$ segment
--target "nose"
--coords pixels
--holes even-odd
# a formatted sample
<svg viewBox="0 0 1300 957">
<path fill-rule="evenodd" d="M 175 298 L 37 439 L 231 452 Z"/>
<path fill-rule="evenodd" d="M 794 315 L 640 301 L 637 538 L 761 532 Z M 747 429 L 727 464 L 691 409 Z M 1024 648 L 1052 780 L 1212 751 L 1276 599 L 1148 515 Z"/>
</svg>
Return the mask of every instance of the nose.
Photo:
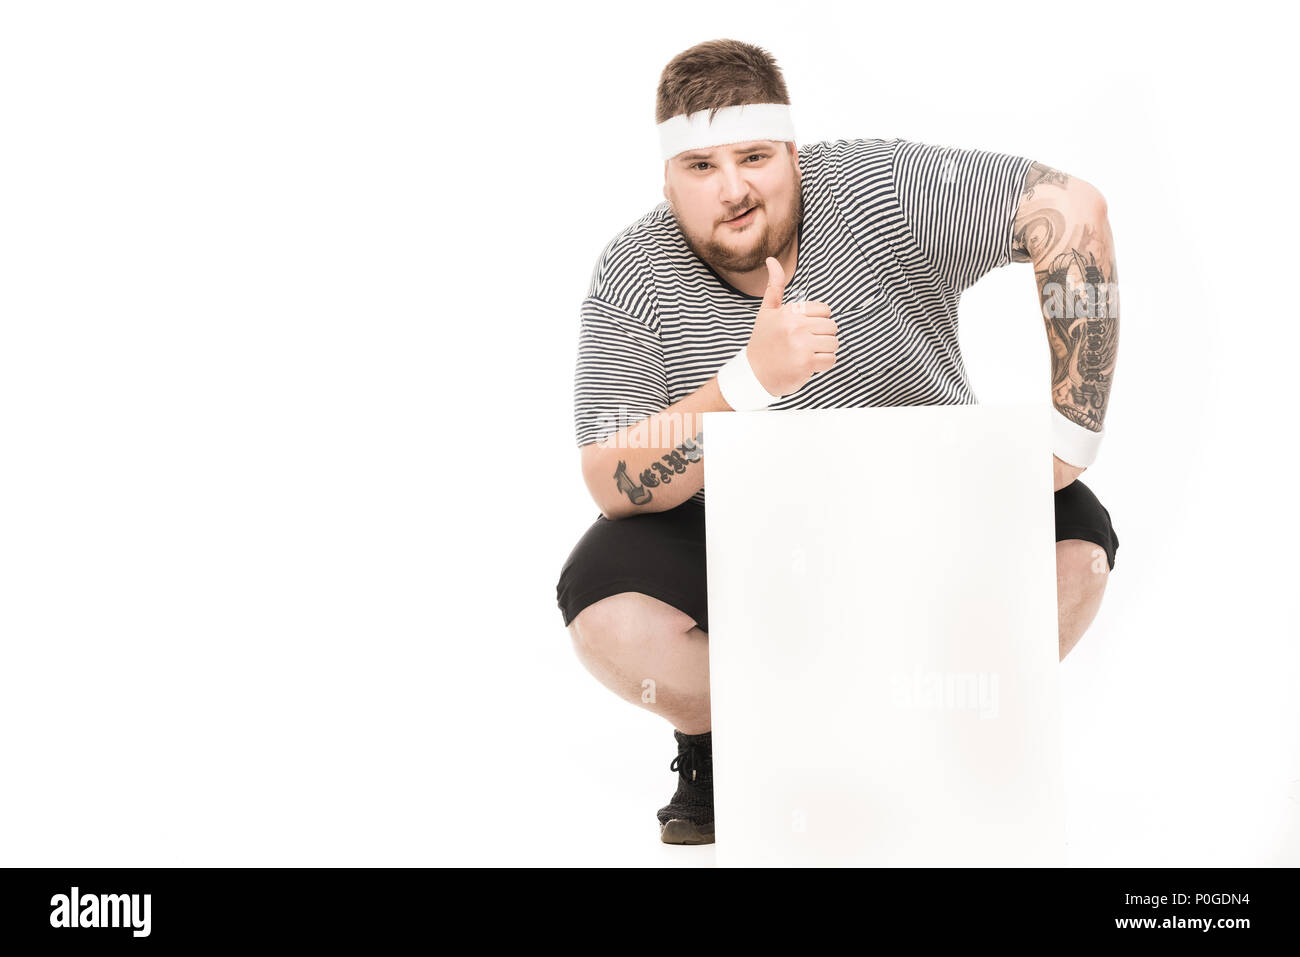
<svg viewBox="0 0 1300 957">
<path fill-rule="evenodd" d="M 750 190 L 746 179 L 739 167 L 732 165 L 724 165 L 720 171 L 720 188 L 719 199 L 728 210 L 733 210 L 740 206 L 748 197 Z"/>
</svg>

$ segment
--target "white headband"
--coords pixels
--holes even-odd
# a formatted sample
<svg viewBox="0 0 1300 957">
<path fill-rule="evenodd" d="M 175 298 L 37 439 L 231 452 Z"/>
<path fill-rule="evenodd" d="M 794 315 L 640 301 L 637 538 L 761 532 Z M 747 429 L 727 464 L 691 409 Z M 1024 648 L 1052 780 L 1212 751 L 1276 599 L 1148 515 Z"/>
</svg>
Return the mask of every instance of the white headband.
<svg viewBox="0 0 1300 957">
<path fill-rule="evenodd" d="M 710 123 L 708 109 L 689 114 L 681 113 L 658 125 L 662 157 L 666 161 L 685 151 L 756 140 L 795 141 L 795 136 L 789 106 L 784 104 L 762 103 L 726 107 L 718 110 Z"/>
</svg>

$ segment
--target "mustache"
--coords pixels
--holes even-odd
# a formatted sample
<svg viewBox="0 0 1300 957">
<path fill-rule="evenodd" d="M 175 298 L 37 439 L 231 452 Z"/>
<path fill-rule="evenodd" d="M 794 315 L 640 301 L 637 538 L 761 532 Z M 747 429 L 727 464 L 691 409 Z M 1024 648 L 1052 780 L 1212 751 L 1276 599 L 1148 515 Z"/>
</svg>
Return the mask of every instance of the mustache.
<svg viewBox="0 0 1300 957">
<path fill-rule="evenodd" d="M 747 205 L 740 206 L 733 212 L 728 213 L 724 218 L 723 221 L 724 222 L 734 219 L 745 213 L 752 208 L 756 208 L 762 204 L 754 202 Z"/>
</svg>

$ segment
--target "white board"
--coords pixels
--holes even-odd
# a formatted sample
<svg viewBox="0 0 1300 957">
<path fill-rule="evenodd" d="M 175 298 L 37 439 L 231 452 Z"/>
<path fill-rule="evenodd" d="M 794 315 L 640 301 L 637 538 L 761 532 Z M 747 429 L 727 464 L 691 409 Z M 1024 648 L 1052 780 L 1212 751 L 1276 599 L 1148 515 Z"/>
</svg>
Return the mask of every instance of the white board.
<svg viewBox="0 0 1300 957">
<path fill-rule="evenodd" d="M 1064 814 L 1060 746 L 1054 516 L 1048 402 L 989 405 L 707 413 L 704 428 L 710 664 L 718 866 L 1061 866 L 1064 862 Z"/>
</svg>

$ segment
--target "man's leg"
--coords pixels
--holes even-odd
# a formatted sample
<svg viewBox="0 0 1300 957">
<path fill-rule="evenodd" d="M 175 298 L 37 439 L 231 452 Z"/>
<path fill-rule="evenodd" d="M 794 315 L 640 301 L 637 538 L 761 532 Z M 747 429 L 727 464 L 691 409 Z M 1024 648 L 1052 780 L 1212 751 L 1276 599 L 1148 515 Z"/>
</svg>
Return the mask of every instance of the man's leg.
<svg viewBox="0 0 1300 957">
<path fill-rule="evenodd" d="M 710 721 L 706 551 L 704 506 L 689 502 L 665 511 L 641 514 L 613 521 L 598 517 L 571 552 L 557 581 L 557 603 L 579 660 L 594 677 L 620 697 L 670 722 L 678 750 L 669 768 L 677 773 L 677 787 L 667 805 L 657 811 L 661 841 L 672 845 L 713 843 L 712 766 Z"/>
<path fill-rule="evenodd" d="M 568 628 L 579 660 L 594 677 L 625 700 L 660 715 L 683 734 L 694 735 L 710 731 L 708 634 L 699 628 L 691 616 L 662 601 L 638 592 L 619 592 L 585 607 L 570 623 Z"/>
<path fill-rule="evenodd" d="M 1059 659 L 1063 660 L 1092 622 L 1098 612 L 1119 545 L 1109 512 L 1083 480 L 1077 479 L 1055 493 L 1055 509 L 1058 598 Z"/>
<path fill-rule="evenodd" d="M 1080 539 L 1065 539 L 1056 543 L 1058 601 L 1059 657 L 1062 661 L 1092 622 L 1097 614 L 1109 576 L 1109 568 L 1105 550 L 1093 542 Z"/>
</svg>

